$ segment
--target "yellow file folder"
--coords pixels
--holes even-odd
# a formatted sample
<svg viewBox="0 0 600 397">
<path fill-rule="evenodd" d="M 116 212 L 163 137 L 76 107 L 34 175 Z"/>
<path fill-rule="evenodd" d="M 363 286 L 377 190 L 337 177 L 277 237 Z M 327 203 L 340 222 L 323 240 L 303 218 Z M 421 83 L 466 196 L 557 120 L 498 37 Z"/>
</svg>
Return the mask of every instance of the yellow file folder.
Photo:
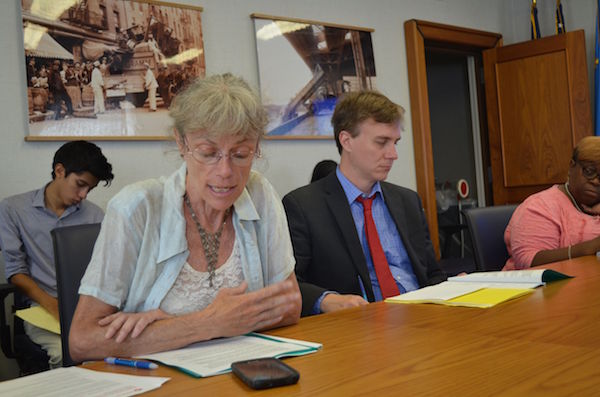
<svg viewBox="0 0 600 397">
<path fill-rule="evenodd" d="M 19 317 L 24 320 L 36 326 L 47 330 L 60 335 L 60 326 L 59 321 L 55 318 L 46 310 L 40 306 L 33 306 L 26 309 L 18 310 L 14 313 Z"/>
</svg>

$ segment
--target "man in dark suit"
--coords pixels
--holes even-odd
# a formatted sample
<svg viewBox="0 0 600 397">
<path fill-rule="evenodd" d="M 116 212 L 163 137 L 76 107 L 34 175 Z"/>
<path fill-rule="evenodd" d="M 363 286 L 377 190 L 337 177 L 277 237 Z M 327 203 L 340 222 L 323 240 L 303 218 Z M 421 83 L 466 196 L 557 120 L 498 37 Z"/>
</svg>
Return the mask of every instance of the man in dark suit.
<svg viewBox="0 0 600 397">
<path fill-rule="evenodd" d="M 341 158 L 338 169 L 321 180 L 291 192 L 284 197 L 283 202 L 287 215 L 296 261 L 296 272 L 303 300 L 302 315 L 306 316 L 365 304 L 442 281 L 446 278 L 436 261 L 420 199 L 414 191 L 384 182 L 394 162 L 398 157 L 395 146 L 401 137 L 403 109 L 381 94 L 374 92 L 347 93 L 337 104 L 332 119 L 335 139 Z"/>
<path fill-rule="evenodd" d="M 62 108 L 62 102 L 64 101 L 67 108 L 67 116 L 71 116 L 73 112 L 72 102 L 67 92 L 61 77 L 59 69 L 60 67 L 60 61 L 55 60 L 48 80 L 48 85 L 50 93 L 52 93 L 54 102 L 54 116 L 55 120 L 65 117 L 61 114 Z"/>
</svg>

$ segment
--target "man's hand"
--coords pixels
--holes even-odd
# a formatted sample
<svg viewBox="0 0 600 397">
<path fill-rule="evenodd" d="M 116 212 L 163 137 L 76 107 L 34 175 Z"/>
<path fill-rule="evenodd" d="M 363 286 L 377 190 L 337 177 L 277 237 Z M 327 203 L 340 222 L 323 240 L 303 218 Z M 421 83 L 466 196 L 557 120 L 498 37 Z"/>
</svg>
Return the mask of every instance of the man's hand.
<svg viewBox="0 0 600 397">
<path fill-rule="evenodd" d="M 321 303 L 321 311 L 325 313 L 328 312 L 335 311 L 347 308 L 361 306 L 366 305 L 370 303 L 360 296 L 356 295 L 348 294 L 344 295 L 331 293 L 331 294 L 326 295 Z"/>
<path fill-rule="evenodd" d="M 18 287 L 24 295 L 28 296 L 31 299 L 36 302 L 46 310 L 54 317 L 59 320 L 58 300 L 40 288 L 37 284 L 29 275 L 20 273 L 14 275 L 10 278 L 10 282 Z"/>
</svg>

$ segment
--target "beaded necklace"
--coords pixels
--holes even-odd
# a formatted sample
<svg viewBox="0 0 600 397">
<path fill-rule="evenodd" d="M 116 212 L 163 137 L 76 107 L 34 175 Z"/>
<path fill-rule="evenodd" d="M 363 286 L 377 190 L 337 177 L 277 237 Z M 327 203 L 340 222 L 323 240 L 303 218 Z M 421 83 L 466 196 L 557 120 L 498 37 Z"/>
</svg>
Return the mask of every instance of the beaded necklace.
<svg viewBox="0 0 600 397">
<path fill-rule="evenodd" d="M 573 204 L 579 212 L 585 213 L 580 207 L 570 192 L 569 187 L 568 180 L 564 185 L 565 190 L 568 196 L 572 202 Z"/>
<path fill-rule="evenodd" d="M 213 287 L 213 279 L 215 275 L 216 266 L 218 259 L 218 255 L 220 244 L 220 238 L 228 216 L 230 209 L 228 208 L 225 213 L 225 221 L 220 226 L 218 230 L 214 233 L 207 232 L 201 225 L 191 205 L 187 192 L 185 192 L 184 199 L 185 203 L 188 208 L 199 233 L 208 267 L 209 277 L 209 283 L 210 287 Z"/>
</svg>

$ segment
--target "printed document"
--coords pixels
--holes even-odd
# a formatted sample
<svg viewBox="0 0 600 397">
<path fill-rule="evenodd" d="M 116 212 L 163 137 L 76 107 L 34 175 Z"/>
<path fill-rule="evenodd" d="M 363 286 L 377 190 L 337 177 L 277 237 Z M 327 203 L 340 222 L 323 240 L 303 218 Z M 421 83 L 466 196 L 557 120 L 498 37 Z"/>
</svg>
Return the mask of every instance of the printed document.
<svg viewBox="0 0 600 397">
<path fill-rule="evenodd" d="M 78 396 L 97 397 L 109 396 L 114 397 L 124 397 L 137 395 L 160 387 L 171 378 L 160 377 L 124 375 L 90 370 L 78 367 L 64 367 L 7 381 L 0 383 L 0 396 L 27 397 L 31 396 L 44 397 Z"/>
<path fill-rule="evenodd" d="M 255 333 L 236 337 L 217 339 L 193 344 L 184 348 L 175 350 L 136 357 L 156 361 L 169 366 L 174 367 L 194 377 L 207 377 L 229 372 L 232 362 L 258 358 L 271 357 L 279 358 L 283 357 L 304 355 L 316 352 L 322 345 L 318 343 L 309 342 Z"/>
<path fill-rule="evenodd" d="M 461 276 L 455 276 L 448 279 L 449 281 L 464 282 L 476 282 L 499 283 L 524 283 L 535 284 L 535 287 L 540 286 L 548 282 L 569 278 L 572 277 L 550 269 L 528 269 L 526 270 L 500 271 L 484 272 L 476 272 Z"/>
<path fill-rule="evenodd" d="M 447 281 L 386 299 L 385 302 L 396 303 L 434 303 L 452 306 L 462 306 L 486 308 L 494 306 L 502 302 L 519 297 L 532 292 L 536 288 L 550 281 L 568 278 L 571 277 L 549 269 L 536 269 L 534 270 L 525 270 L 498 272 L 479 272 L 460 276 L 450 277 Z"/>
</svg>

